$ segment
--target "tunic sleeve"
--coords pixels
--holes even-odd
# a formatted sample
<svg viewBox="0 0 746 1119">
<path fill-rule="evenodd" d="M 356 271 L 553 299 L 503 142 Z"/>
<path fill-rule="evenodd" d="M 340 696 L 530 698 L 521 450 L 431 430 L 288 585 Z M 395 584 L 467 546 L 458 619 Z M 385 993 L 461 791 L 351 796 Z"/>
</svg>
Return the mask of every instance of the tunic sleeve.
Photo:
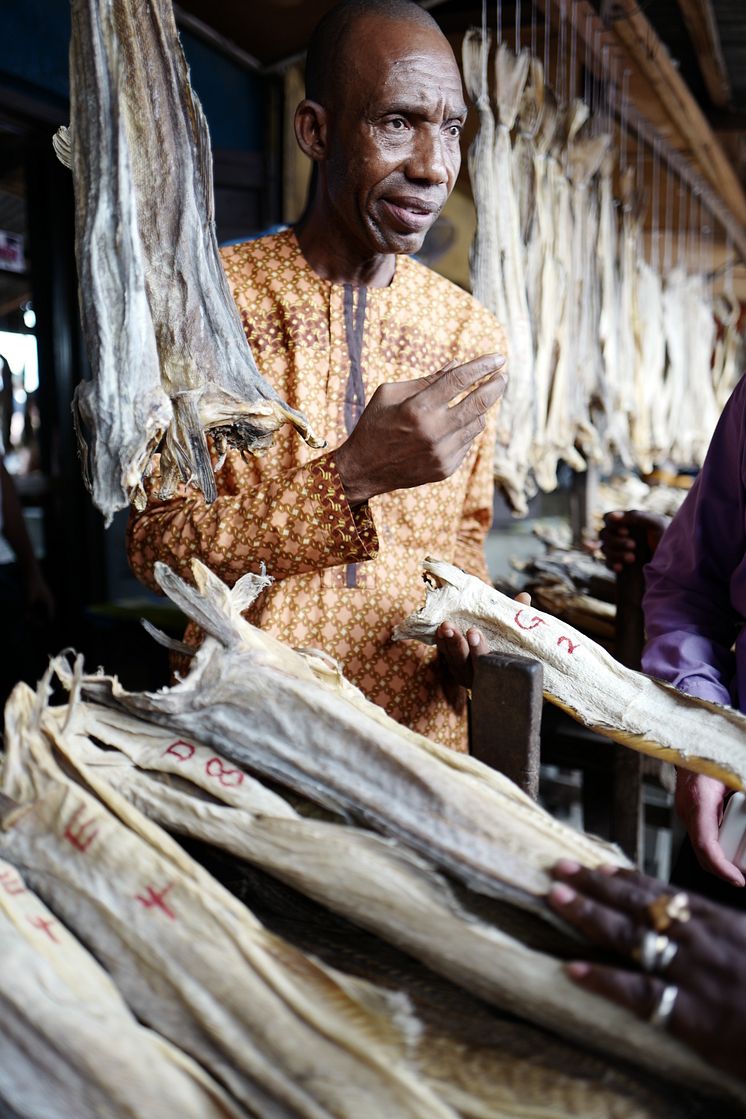
<svg viewBox="0 0 746 1119">
<path fill-rule="evenodd" d="M 745 447 L 746 381 L 742 380 L 724 409 L 699 476 L 646 569 L 646 591 L 643 602 L 648 640 L 642 660 L 644 670 L 697 697 L 730 705 L 735 674 L 734 641 L 743 622 L 733 605 L 734 590 L 746 580 L 744 455 Z"/>
<path fill-rule="evenodd" d="M 200 493 L 184 486 L 167 501 L 157 497 L 158 470 L 148 483 L 148 500 L 145 510 L 130 514 L 127 544 L 129 562 L 135 575 L 154 590 L 158 590 L 153 574 L 156 561 L 163 561 L 185 579 L 191 579 L 191 559 L 198 558 L 231 587 L 245 572 L 258 571 L 263 562 L 276 580 L 341 564 L 362 562 L 378 554 L 378 541 L 374 522 L 367 504 L 352 510 L 346 499 L 332 452 L 284 473 L 272 476 L 236 494 L 222 494 L 208 506 Z"/>
</svg>

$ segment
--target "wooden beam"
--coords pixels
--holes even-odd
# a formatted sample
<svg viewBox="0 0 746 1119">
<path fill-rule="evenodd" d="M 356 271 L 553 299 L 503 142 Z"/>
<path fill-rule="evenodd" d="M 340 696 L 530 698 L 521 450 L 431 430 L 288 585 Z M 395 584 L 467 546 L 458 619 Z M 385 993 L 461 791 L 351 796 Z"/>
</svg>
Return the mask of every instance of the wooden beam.
<svg viewBox="0 0 746 1119">
<path fill-rule="evenodd" d="M 708 122 L 673 62 L 667 49 L 641 10 L 637 0 L 614 0 L 609 13 L 612 28 L 638 68 L 651 84 L 673 123 L 690 148 L 704 175 L 719 194 L 740 224 L 746 228 L 746 196 L 734 169 L 710 127 Z"/>
<path fill-rule="evenodd" d="M 711 0 L 678 0 L 679 5 L 693 46 L 696 52 L 699 65 L 711 102 L 719 108 L 725 108 L 731 103 L 732 93 L 730 81 L 723 56 L 719 32 L 712 6 Z"/>
</svg>

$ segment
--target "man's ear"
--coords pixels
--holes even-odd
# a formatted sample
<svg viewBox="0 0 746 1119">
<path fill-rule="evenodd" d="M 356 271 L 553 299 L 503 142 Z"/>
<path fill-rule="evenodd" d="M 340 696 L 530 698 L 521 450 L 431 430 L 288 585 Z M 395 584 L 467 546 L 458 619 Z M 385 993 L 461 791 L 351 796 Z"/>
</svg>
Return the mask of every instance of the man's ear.
<svg viewBox="0 0 746 1119">
<path fill-rule="evenodd" d="M 315 162 L 319 162 L 325 158 L 327 151 L 327 111 L 318 103 L 305 98 L 298 106 L 295 113 L 294 126 L 297 143 L 305 155 Z"/>
</svg>

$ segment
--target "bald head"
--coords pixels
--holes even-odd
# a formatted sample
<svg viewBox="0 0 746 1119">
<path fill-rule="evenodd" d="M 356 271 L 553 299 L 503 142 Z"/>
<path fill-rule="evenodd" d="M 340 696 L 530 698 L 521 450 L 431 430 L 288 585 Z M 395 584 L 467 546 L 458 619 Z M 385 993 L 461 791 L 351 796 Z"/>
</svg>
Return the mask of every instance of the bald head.
<svg viewBox="0 0 746 1119">
<path fill-rule="evenodd" d="M 441 34 L 438 24 L 425 10 L 411 0 L 342 0 L 318 23 L 308 46 L 305 72 L 306 98 L 328 107 L 332 103 L 346 69 L 345 52 L 354 39 L 353 33 L 361 21 L 375 16 L 387 21 L 415 25 Z"/>
</svg>

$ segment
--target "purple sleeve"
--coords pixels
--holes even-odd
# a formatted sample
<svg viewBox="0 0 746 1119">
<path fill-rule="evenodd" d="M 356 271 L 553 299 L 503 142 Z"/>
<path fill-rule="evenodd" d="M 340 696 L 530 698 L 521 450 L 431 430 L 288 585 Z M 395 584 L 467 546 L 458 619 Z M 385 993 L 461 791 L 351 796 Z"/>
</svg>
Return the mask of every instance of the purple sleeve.
<svg viewBox="0 0 746 1119">
<path fill-rule="evenodd" d="M 746 601 L 746 547 L 744 536 L 745 477 L 744 467 L 746 394 L 746 379 L 740 380 L 719 421 L 700 474 L 645 571 L 647 587 L 643 602 L 648 642 L 641 658 L 644 672 L 667 681 L 691 695 L 725 704 L 737 702 L 735 691 L 736 667 L 733 646 L 744 617 L 739 607 Z"/>
</svg>

